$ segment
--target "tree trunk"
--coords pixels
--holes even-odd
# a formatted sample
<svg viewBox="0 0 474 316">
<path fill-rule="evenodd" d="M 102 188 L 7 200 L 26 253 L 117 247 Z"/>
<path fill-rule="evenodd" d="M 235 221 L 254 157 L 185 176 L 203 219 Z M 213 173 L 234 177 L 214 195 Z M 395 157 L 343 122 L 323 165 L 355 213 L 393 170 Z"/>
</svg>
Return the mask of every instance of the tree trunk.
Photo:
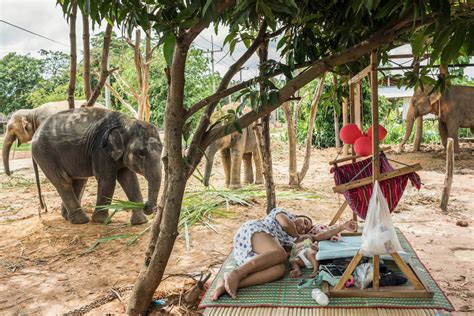
<svg viewBox="0 0 474 316">
<path fill-rule="evenodd" d="M 445 177 L 440 206 L 443 212 L 447 212 L 447 207 L 451 190 L 452 183 L 453 179 L 454 159 L 454 141 L 451 137 L 447 139 L 446 154 L 446 170 Z"/>
<path fill-rule="evenodd" d="M 317 113 L 319 101 L 323 90 L 326 73 L 323 73 L 318 86 L 312 99 L 310 116 L 306 142 L 306 148 L 305 155 L 303 163 L 301 170 L 298 174 L 298 186 L 300 186 L 309 168 L 310 156 L 311 158 L 312 142 L 313 133 L 315 118 Z"/>
<path fill-rule="evenodd" d="M 82 14 L 83 26 L 83 49 L 84 53 L 83 56 L 83 78 L 84 92 L 87 100 L 90 98 L 91 94 L 90 63 L 91 62 L 90 57 L 90 43 L 89 22 L 89 18 L 87 14 L 83 12 Z"/>
<path fill-rule="evenodd" d="M 292 102 L 288 101 L 282 104 L 282 105 L 287 123 L 288 142 L 289 150 L 289 185 L 296 187 L 298 184 L 297 168 L 296 149 L 296 135 L 295 130 L 296 132 L 295 125 L 297 124 L 293 117 L 291 113 L 291 103 Z M 296 104 L 295 106 L 295 113 L 296 111 Z"/>
<path fill-rule="evenodd" d="M 90 107 L 94 105 L 98 98 L 105 83 L 107 78 L 112 72 L 116 70 L 116 68 L 112 69 L 113 70 L 108 70 L 107 64 L 108 64 L 109 51 L 111 40 L 112 31 L 113 25 L 108 23 L 105 31 L 103 47 L 102 51 L 101 66 L 101 71 L 99 81 L 94 90 L 85 107 Z"/>
<path fill-rule="evenodd" d="M 77 6 L 77 2 L 73 1 L 71 13 L 69 17 L 69 21 L 70 33 L 69 35 L 70 39 L 70 75 L 68 89 L 68 103 L 70 110 L 75 108 L 74 98 L 76 81 L 77 69 L 77 59 L 76 36 L 76 28 Z"/>
<path fill-rule="evenodd" d="M 127 307 L 127 315 L 146 314 L 155 290 L 161 281 L 178 233 L 178 224 L 187 177 L 182 154 L 182 135 L 184 120 L 184 78 L 186 58 L 190 45 L 184 44 L 178 38 L 173 57 L 165 116 L 165 157 L 166 161 L 165 165 L 167 177 L 165 181 L 167 185 L 163 192 L 164 204 L 159 229 L 153 228 L 149 246 L 155 246 L 152 255 L 146 258 L 136 282 Z M 154 227 L 158 226 L 153 222 Z M 158 220 L 158 216 L 154 219 Z"/>
<path fill-rule="evenodd" d="M 257 138 L 260 139 L 259 143 L 261 158 L 262 156 L 263 171 L 265 182 L 267 201 L 267 213 L 271 213 L 269 212 L 276 207 L 276 199 L 275 186 L 273 178 L 272 161 L 271 151 L 270 126 L 270 114 L 269 114 L 261 118 L 262 129 Z M 260 63 L 261 68 L 267 60 L 268 56 L 268 40 L 264 40 L 260 46 L 258 52 Z M 261 82 L 260 87 L 260 91 L 263 95 L 267 88 L 265 84 Z M 258 127 L 256 131 L 259 131 Z"/>
</svg>

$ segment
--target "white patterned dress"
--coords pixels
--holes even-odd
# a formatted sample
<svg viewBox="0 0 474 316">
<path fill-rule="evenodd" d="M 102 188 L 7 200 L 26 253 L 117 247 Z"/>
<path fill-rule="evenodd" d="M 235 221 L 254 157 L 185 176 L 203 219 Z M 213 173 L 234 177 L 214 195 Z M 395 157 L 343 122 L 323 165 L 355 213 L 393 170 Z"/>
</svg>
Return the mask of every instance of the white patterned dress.
<svg viewBox="0 0 474 316">
<path fill-rule="evenodd" d="M 260 232 L 264 232 L 276 238 L 282 247 L 286 247 L 291 248 L 296 238 L 291 236 L 283 230 L 283 229 L 276 219 L 276 215 L 283 213 L 291 220 L 293 220 L 297 217 L 280 208 L 274 208 L 263 220 L 253 220 L 245 222 L 239 229 L 234 237 L 234 245 L 233 252 L 235 260 L 239 266 L 245 263 L 252 258 L 257 255 L 252 248 L 251 239 L 254 233 Z"/>
</svg>

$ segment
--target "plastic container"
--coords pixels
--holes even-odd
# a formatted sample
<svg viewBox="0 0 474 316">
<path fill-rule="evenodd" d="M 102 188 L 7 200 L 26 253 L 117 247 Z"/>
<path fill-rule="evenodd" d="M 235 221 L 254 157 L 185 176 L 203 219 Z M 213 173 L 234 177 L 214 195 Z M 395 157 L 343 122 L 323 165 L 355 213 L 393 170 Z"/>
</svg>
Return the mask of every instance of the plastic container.
<svg viewBox="0 0 474 316">
<path fill-rule="evenodd" d="M 320 305 L 322 306 L 326 306 L 329 304 L 329 300 L 328 296 L 324 293 L 318 288 L 314 288 L 316 289 L 313 289 L 311 295 L 314 300 Z"/>
</svg>

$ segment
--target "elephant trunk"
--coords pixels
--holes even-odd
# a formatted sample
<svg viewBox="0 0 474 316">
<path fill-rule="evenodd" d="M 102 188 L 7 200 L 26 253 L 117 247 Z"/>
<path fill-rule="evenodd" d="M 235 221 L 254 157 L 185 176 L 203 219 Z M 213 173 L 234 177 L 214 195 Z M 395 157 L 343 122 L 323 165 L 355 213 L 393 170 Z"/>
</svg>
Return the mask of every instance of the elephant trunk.
<svg viewBox="0 0 474 316">
<path fill-rule="evenodd" d="M 157 205 L 157 200 L 161 185 L 161 165 L 159 161 L 154 166 L 145 169 L 145 178 L 148 183 L 148 190 L 147 201 L 145 205 L 144 213 L 147 215 L 151 215 L 154 211 Z"/>
<path fill-rule="evenodd" d="M 408 140 L 412 132 L 413 127 L 415 120 L 415 111 L 414 107 L 412 103 L 411 102 L 407 113 L 406 121 L 406 125 L 407 123 L 405 134 L 403 139 L 401 143 L 400 144 L 400 149 L 404 149 L 403 148 L 405 144 Z"/>
<path fill-rule="evenodd" d="M 5 172 L 9 177 L 11 174 L 9 163 L 9 154 L 11 147 L 16 139 L 16 138 L 15 134 L 10 131 L 5 135 L 3 146 L 3 163 Z"/>
<path fill-rule="evenodd" d="M 206 161 L 205 170 L 204 174 L 203 181 L 204 186 L 208 187 L 209 185 L 209 181 L 213 166 L 214 160 L 215 155 L 217 151 L 217 146 L 215 143 L 211 143 L 213 144 L 209 145 L 205 152 Z"/>
</svg>

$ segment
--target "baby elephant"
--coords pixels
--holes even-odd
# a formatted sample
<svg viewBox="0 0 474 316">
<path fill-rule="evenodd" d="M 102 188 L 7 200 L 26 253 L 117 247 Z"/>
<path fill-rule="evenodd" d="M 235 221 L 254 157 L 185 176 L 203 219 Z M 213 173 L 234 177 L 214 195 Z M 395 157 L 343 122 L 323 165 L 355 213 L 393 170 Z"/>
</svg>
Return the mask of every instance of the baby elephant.
<svg viewBox="0 0 474 316">
<path fill-rule="evenodd" d="M 143 201 L 136 173 L 143 175 L 148 183 L 148 200 L 145 204 L 144 210 L 132 210 L 131 224 L 141 224 L 147 221 L 145 214 L 150 215 L 156 206 L 161 180 L 161 166 L 160 162 L 162 147 L 157 128 L 150 124 L 126 116 L 120 112 L 97 108 L 81 108 L 58 113 L 47 119 L 36 132 L 32 141 L 32 152 L 34 161 L 40 166 L 45 175 L 55 187 L 61 197 L 63 203 L 62 216 L 74 224 L 88 223 L 89 219 L 81 207 L 81 198 L 88 178 L 94 176 L 98 182 L 97 205 L 109 205 L 113 195 L 117 179 L 130 201 L 139 202 Z M 108 210 L 96 207 L 92 217 L 92 221 L 103 223 L 108 217 Z"/>
</svg>

